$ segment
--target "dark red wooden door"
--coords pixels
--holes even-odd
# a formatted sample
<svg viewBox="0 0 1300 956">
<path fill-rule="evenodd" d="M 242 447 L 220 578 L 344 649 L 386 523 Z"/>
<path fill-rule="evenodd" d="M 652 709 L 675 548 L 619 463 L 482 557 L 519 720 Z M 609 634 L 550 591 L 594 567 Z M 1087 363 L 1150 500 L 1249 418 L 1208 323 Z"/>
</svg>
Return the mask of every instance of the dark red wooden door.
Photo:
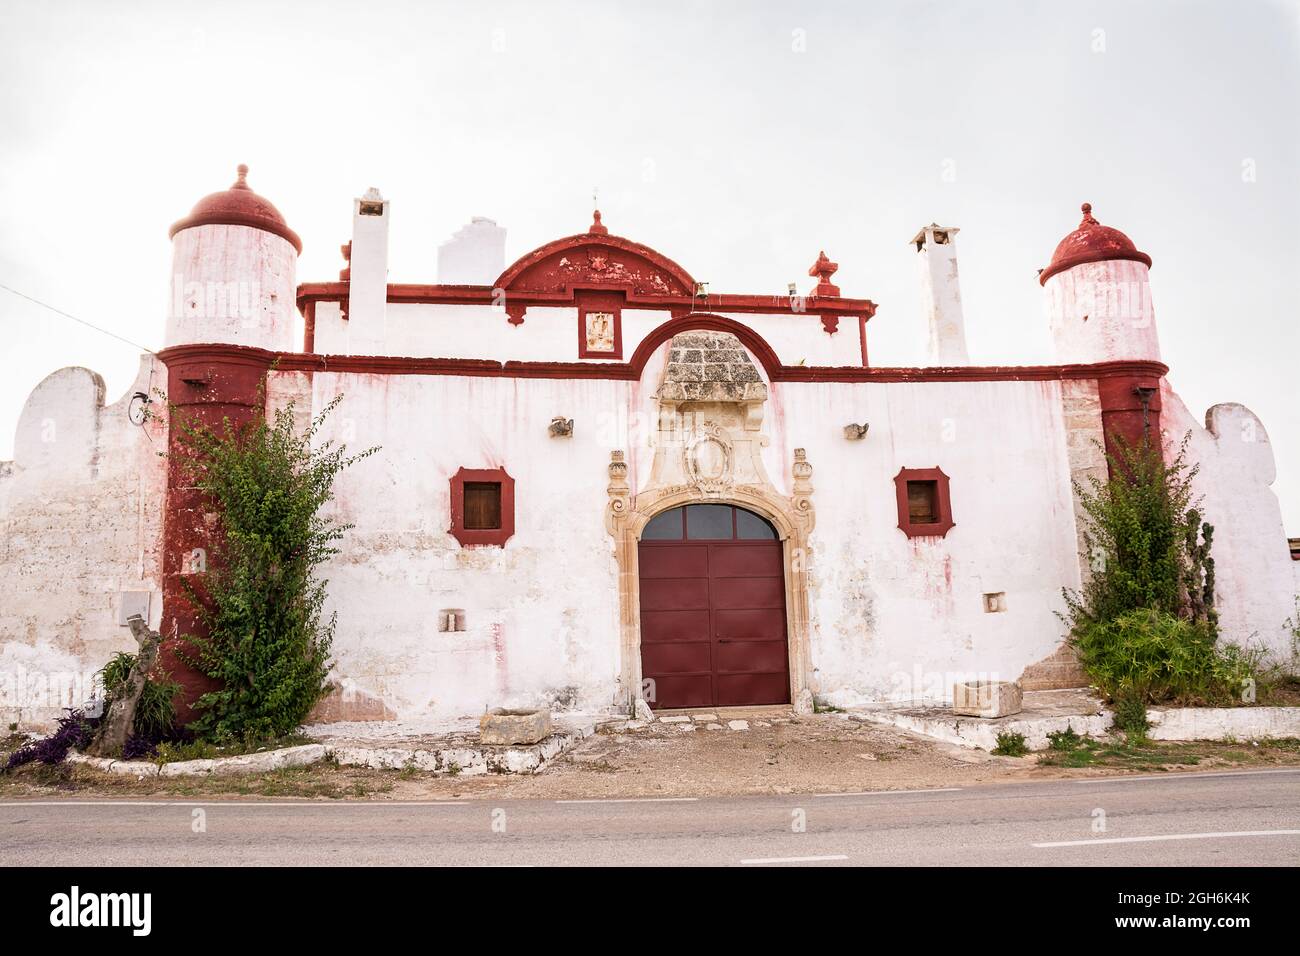
<svg viewBox="0 0 1300 956">
<path fill-rule="evenodd" d="M 789 703 L 783 548 L 770 525 L 756 515 L 728 505 L 691 505 L 658 515 L 647 527 L 639 546 L 642 671 L 651 684 L 651 706 L 655 709 Z"/>
</svg>

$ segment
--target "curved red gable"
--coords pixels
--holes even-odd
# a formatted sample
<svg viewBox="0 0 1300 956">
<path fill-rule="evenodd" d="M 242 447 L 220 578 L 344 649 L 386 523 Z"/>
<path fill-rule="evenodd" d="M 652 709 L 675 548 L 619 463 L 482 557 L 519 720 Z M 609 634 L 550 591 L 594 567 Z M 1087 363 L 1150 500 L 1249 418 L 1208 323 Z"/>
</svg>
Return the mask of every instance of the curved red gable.
<svg viewBox="0 0 1300 956">
<path fill-rule="evenodd" d="M 608 233 L 596 211 L 591 229 L 586 233 L 569 236 L 546 244 L 520 258 L 506 269 L 493 285 L 500 290 L 526 292 L 562 292 L 578 286 L 608 286 L 626 289 L 637 295 L 689 296 L 694 294 L 696 283 L 689 273 L 677 263 L 647 246 Z"/>
</svg>

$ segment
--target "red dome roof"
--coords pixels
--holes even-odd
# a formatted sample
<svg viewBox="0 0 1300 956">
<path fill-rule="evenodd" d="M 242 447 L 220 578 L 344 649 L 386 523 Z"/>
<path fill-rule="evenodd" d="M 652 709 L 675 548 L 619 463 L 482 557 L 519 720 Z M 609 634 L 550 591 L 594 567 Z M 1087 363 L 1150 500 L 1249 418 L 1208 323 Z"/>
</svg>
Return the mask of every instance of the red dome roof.
<svg viewBox="0 0 1300 956">
<path fill-rule="evenodd" d="M 1140 262 L 1150 267 L 1152 263 L 1149 256 L 1137 250 L 1133 242 L 1122 231 L 1101 225 L 1092 215 L 1090 202 L 1082 205 L 1083 218 L 1078 228 L 1065 237 L 1057 246 L 1049 266 L 1040 273 L 1040 284 L 1044 284 L 1051 276 L 1077 265 L 1092 262 L 1116 260 L 1130 260 Z"/>
<path fill-rule="evenodd" d="M 284 218 L 271 202 L 252 191 L 246 182 L 248 167 L 242 164 L 238 168 L 238 180 L 227 190 L 210 194 L 196 204 L 189 216 L 173 224 L 169 231 L 169 238 L 185 229 L 205 225 L 241 225 L 263 230 L 279 236 L 290 242 L 299 254 L 303 249 L 298 235 L 289 228 Z"/>
</svg>

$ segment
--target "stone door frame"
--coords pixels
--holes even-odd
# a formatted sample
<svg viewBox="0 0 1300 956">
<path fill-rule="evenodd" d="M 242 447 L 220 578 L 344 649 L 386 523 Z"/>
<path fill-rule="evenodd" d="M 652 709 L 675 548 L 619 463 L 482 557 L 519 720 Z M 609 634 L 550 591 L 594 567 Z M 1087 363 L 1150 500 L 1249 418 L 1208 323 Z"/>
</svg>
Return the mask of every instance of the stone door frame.
<svg viewBox="0 0 1300 956">
<path fill-rule="evenodd" d="M 619 603 L 620 665 L 616 704 L 632 713 L 637 700 L 644 700 L 641 652 L 639 542 L 644 527 L 656 515 L 683 505 L 705 503 L 728 504 L 751 510 L 773 523 L 783 547 L 787 642 L 791 704 L 798 706 L 805 691 L 811 692 L 811 665 L 808 602 L 808 569 L 811 564 L 809 537 L 815 524 L 811 480 L 812 468 L 803 449 L 795 449 L 792 467 L 793 495 L 782 497 L 773 489 L 755 485 L 736 485 L 718 493 L 706 493 L 695 485 L 647 489 L 633 497 L 628 480 L 628 469 L 623 451 L 613 451 L 610 462 L 606 529 L 614 540 L 614 553 L 617 566 Z"/>
</svg>

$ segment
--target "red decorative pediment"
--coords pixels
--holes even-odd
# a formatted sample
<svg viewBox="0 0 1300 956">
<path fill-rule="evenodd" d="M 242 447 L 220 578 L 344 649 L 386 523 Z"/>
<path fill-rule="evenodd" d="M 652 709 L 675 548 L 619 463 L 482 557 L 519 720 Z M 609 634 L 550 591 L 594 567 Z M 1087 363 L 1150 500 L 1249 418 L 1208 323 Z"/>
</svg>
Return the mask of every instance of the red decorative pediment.
<svg viewBox="0 0 1300 956">
<path fill-rule="evenodd" d="M 606 287 L 622 289 L 639 296 L 691 296 L 695 290 L 695 281 L 681 266 L 647 246 L 604 232 L 598 216 L 591 231 L 553 241 L 522 257 L 506 269 L 494 286 L 509 293 L 563 293 L 578 287 Z"/>
</svg>

